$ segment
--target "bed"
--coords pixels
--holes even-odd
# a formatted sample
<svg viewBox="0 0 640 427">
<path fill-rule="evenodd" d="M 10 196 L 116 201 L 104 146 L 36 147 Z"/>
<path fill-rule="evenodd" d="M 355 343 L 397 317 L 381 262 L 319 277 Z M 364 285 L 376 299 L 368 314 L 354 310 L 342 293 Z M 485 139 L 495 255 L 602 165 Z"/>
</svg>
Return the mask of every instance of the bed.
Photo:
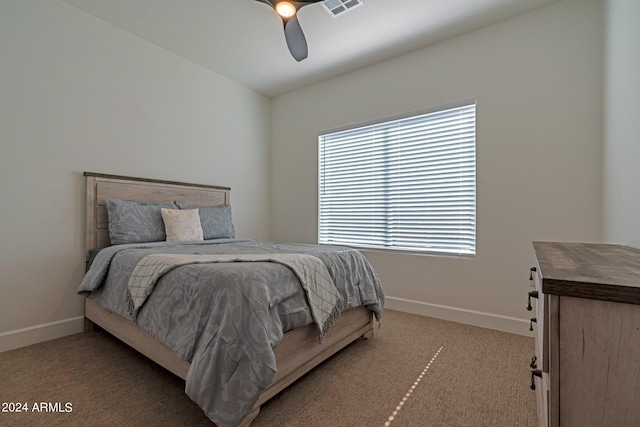
<svg viewBox="0 0 640 427">
<path fill-rule="evenodd" d="M 85 329 L 90 330 L 97 325 L 186 381 L 185 391 L 217 426 L 249 426 L 258 414 L 261 405 L 325 360 L 356 340 L 371 337 L 382 313 L 384 294 L 375 273 L 358 252 L 347 248 L 309 245 L 291 245 L 235 239 L 232 227 L 213 230 L 202 212 L 230 213 L 230 188 L 84 172 L 86 187 L 86 259 L 88 272 L 78 291 L 85 296 Z M 181 207 L 193 217 L 193 208 L 198 208 L 205 240 L 193 242 L 174 241 L 130 242 L 114 236 L 115 201 L 122 203 L 181 203 Z M 123 299 L 107 293 L 121 285 L 114 278 L 119 274 L 136 276 L 144 261 L 157 257 L 180 257 L 187 253 L 188 261 L 156 274 L 156 281 L 144 288 L 142 303 L 133 298 L 132 276 Z M 332 313 L 324 313 L 311 302 L 317 300 L 324 304 L 329 297 L 322 286 L 308 285 L 308 260 L 317 263 L 321 259 L 318 267 L 320 280 L 328 272 L 336 280 Z M 236 380 L 214 375 L 210 381 L 207 374 L 234 357 L 236 347 L 243 352 L 232 362 L 248 366 L 250 373 Z M 227 319 L 239 317 L 238 313 L 245 313 L 226 330 L 237 330 L 241 326 L 247 330 L 222 343 L 210 344 L 224 335 L 222 331 Z M 209 286 L 201 293 L 203 277 L 219 277 L 225 284 L 240 275 L 244 278 L 231 286 Z M 255 285 L 261 276 L 269 276 L 279 285 L 272 288 Z M 302 298 L 307 302 L 305 308 L 294 307 L 291 301 Z M 188 214 L 175 207 L 163 214 Z M 209 301 L 217 310 L 203 309 L 203 301 Z M 226 399 L 226 413 L 221 415 L 220 399 Z M 235 297 L 238 288 L 248 289 L 242 297 Z M 235 343 L 251 335 L 250 342 Z M 209 290 L 227 287 L 233 291 Z M 210 327 L 217 328 L 210 332 L 199 331 Z M 267 296 L 277 302 L 264 302 Z M 236 303 L 254 305 L 235 307 Z M 126 210 L 120 219 L 127 220 Z M 177 341 L 188 341 L 185 347 Z M 180 332 L 167 329 L 180 327 Z"/>
</svg>

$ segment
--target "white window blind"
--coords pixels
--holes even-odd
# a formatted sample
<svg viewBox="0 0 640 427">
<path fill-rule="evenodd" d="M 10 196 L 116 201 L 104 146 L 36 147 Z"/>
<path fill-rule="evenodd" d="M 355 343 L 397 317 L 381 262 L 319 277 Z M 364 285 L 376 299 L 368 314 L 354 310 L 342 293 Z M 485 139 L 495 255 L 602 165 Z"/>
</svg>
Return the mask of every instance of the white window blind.
<svg viewBox="0 0 640 427">
<path fill-rule="evenodd" d="M 467 103 L 386 122 L 323 134 L 319 138 L 319 244 L 342 244 L 356 247 L 467 255 L 475 255 L 476 211 L 475 102 Z"/>
</svg>

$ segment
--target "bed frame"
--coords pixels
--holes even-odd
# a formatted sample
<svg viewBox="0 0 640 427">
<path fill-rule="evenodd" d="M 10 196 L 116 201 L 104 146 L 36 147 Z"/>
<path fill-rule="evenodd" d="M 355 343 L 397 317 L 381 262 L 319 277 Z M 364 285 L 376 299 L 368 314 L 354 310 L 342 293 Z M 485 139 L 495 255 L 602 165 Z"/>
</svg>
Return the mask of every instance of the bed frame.
<svg viewBox="0 0 640 427">
<path fill-rule="evenodd" d="M 85 171 L 86 183 L 86 262 L 91 249 L 110 246 L 105 198 L 145 202 L 155 202 L 179 200 L 204 206 L 230 205 L 230 188 L 92 173 Z M 363 307 L 344 312 L 327 335 L 324 344 L 318 344 L 317 327 L 312 324 L 287 332 L 275 349 L 278 370 L 271 384 L 262 394 L 251 412 L 240 425 L 248 427 L 258 415 L 261 405 L 325 360 L 360 337 L 370 338 L 374 333 L 374 318 L 371 312 Z M 190 364 L 178 358 L 170 348 L 129 320 L 106 309 L 89 299 L 85 299 L 85 331 L 91 330 L 97 325 L 182 379 L 186 379 Z"/>
</svg>

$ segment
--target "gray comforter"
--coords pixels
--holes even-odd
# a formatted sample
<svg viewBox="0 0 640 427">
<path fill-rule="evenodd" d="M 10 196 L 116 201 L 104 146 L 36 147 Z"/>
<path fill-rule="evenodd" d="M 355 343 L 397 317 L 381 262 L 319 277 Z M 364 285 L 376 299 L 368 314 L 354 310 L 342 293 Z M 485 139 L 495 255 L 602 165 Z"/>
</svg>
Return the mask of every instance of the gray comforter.
<svg viewBox="0 0 640 427">
<path fill-rule="evenodd" d="M 132 271 L 144 256 L 155 253 L 186 254 L 249 254 L 302 253 L 319 257 L 326 266 L 340 294 L 340 311 L 363 305 L 373 311 L 379 319 L 382 313 L 384 294 L 377 276 L 367 261 L 358 251 L 342 247 L 267 243 L 221 239 L 212 241 L 189 243 L 164 242 L 121 245 L 105 248 L 97 254 L 78 291 L 112 311 L 132 320 L 152 335 L 169 346 L 181 359 L 191 363 L 186 382 L 186 392 L 218 426 L 235 426 L 250 412 L 262 391 L 270 384 L 277 369 L 273 349 L 282 338 L 284 332 L 311 323 L 313 319 L 303 290 L 295 274 L 283 264 L 269 262 L 190 264 L 173 269 L 159 279 L 154 289 L 134 319 L 127 308 L 127 284 Z"/>
</svg>

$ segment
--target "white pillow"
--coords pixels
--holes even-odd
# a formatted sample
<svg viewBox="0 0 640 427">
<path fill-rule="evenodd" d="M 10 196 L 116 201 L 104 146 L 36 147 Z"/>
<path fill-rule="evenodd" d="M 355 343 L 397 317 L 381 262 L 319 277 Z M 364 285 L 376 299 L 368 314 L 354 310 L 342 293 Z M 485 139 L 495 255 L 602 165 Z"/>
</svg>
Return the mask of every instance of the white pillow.
<svg viewBox="0 0 640 427">
<path fill-rule="evenodd" d="M 194 241 L 203 240 L 203 232 L 198 209 L 190 209 L 186 210 L 168 209 L 162 208 L 161 212 L 165 227 L 167 241 Z"/>
</svg>

